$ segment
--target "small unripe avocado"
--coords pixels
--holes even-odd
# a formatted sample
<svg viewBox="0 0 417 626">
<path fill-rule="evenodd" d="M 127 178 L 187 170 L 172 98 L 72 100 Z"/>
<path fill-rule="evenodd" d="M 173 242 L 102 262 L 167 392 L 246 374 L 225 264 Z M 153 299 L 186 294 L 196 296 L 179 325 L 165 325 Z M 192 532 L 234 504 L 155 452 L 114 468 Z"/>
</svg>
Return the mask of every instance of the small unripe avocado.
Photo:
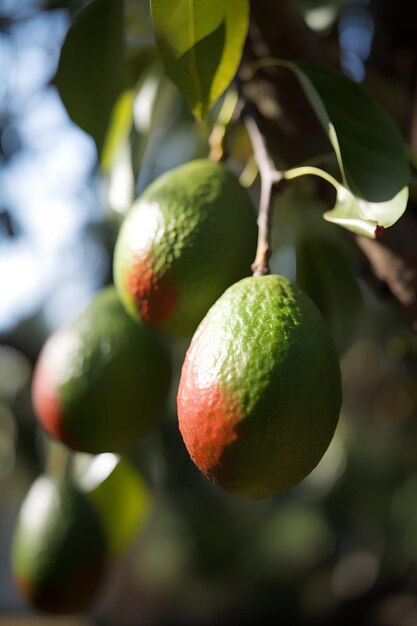
<svg viewBox="0 0 417 626">
<path fill-rule="evenodd" d="M 39 610 L 56 613 L 68 613 L 82 610 L 93 600 L 100 587 L 106 572 L 107 562 L 107 551 L 104 533 L 96 513 L 85 495 L 79 491 L 65 478 L 57 479 L 44 475 L 35 481 L 23 502 L 13 539 L 11 560 L 13 574 L 16 584 L 28 602 Z"/>
<path fill-rule="evenodd" d="M 74 449 L 95 454 L 102 452 L 125 452 L 134 446 L 141 437 L 158 424 L 163 414 L 170 384 L 171 372 L 170 356 L 166 345 L 146 324 L 133 322 L 124 310 L 113 287 L 109 287 L 101 291 L 87 308 L 73 324 L 54 333 L 45 344 L 35 368 L 32 390 L 34 408 L 40 424 L 48 434 Z"/>
</svg>

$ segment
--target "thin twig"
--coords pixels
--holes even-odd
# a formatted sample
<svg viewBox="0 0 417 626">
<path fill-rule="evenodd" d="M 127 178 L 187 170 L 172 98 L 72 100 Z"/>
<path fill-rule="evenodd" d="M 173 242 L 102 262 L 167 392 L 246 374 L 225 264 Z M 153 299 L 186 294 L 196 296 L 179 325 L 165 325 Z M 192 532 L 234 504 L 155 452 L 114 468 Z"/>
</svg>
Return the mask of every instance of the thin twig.
<svg viewBox="0 0 417 626">
<path fill-rule="evenodd" d="M 47 440 L 47 455 L 46 466 L 47 472 L 52 475 L 61 476 L 65 475 L 69 470 L 71 463 L 72 455 L 70 449 L 64 445 L 53 440 Z"/>
<path fill-rule="evenodd" d="M 243 116 L 253 149 L 255 160 L 258 166 L 261 182 L 261 188 L 258 219 L 258 242 L 256 256 L 252 266 L 252 271 L 254 276 L 262 276 L 270 273 L 269 263 L 270 249 L 269 239 L 271 224 L 271 201 L 273 192 L 277 191 L 277 187 L 283 180 L 283 173 L 276 168 L 272 158 L 267 148 L 265 139 L 259 128 L 253 116 L 244 112 Z"/>
</svg>

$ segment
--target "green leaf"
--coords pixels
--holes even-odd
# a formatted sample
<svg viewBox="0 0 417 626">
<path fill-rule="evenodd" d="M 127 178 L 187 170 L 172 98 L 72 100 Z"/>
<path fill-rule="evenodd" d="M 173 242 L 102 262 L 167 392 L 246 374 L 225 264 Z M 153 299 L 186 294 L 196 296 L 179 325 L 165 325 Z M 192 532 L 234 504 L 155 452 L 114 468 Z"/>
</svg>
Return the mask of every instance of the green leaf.
<svg viewBox="0 0 417 626">
<path fill-rule="evenodd" d="M 330 183 L 336 188 L 336 202 L 333 208 L 323 214 L 324 219 L 339 225 L 353 232 L 370 238 L 374 238 L 381 234 L 385 228 L 392 226 L 403 214 L 407 205 L 409 192 L 408 187 L 404 187 L 392 198 L 384 202 L 370 202 L 356 195 L 352 191 L 332 177 L 328 172 L 314 167 L 304 166 L 286 171 L 283 176 L 289 180 L 305 175 L 317 175 Z"/>
<path fill-rule="evenodd" d="M 151 8 L 159 51 L 167 74 L 180 89 L 196 118 L 200 120 L 204 118 L 210 108 L 227 88 L 234 77 L 240 63 L 249 24 L 249 0 L 157 0 L 151 0 Z"/>
<path fill-rule="evenodd" d="M 322 215 L 328 204 L 311 193 L 310 185 L 296 184 L 285 186 L 282 194 L 275 198 L 273 220 L 271 268 L 277 273 L 282 273 L 293 279 L 310 296 L 326 319 L 339 354 L 344 352 L 357 332 L 357 324 L 362 305 L 362 298 L 355 272 L 357 260 L 352 247 L 342 231 L 322 219 Z"/>
<path fill-rule="evenodd" d="M 115 161 L 118 151 L 122 145 L 127 139 L 133 123 L 133 105 L 135 94 L 134 90 L 129 89 L 124 91 L 118 98 L 113 108 L 101 156 L 101 165 L 103 172 L 109 172 Z"/>
<path fill-rule="evenodd" d="M 324 213 L 323 216 L 327 221 L 332 222 L 358 234 L 373 238 L 377 237 L 384 229 L 393 225 L 403 214 L 406 208 L 408 199 L 408 187 L 404 187 L 390 200 L 383 202 L 369 202 L 361 198 L 356 196 L 342 185 L 338 185 L 337 190 L 336 204 L 333 209 Z"/>
<path fill-rule="evenodd" d="M 314 232 L 310 235 L 302 235 L 297 238 L 296 253 L 296 282 L 310 297 L 316 304 L 329 325 L 333 337 L 339 350 L 343 352 L 353 334 L 356 321 L 362 302 L 360 290 L 351 267 L 350 260 L 346 250 L 339 240 L 317 236 Z"/>
<path fill-rule="evenodd" d="M 142 530 L 149 517 L 151 505 L 151 498 L 149 490 L 143 479 L 136 469 L 125 459 L 118 460 L 116 454 L 104 453 L 91 458 L 87 462 L 87 466 L 76 479 L 80 487 L 87 495 L 98 514 L 106 537 L 110 557 L 116 556 L 121 553 L 136 533 Z"/>
<path fill-rule="evenodd" d="M 55 81 L 64 104 L 71 119 L 94 138 L 99 152 L 102 148 L 114 103 L 127 84 L 127 68 L 124 56 L 124 16 L 123 3 L 112 0 L 95 0 L 79 13 L 69 30 L 63 46 Z"/>
<path fill-rule="evenodd" d="M 328 135 L 337 156 L 344 183 L 354 194 L 370 201 L 379 203 L 392 200 L 409 183 L 410 175 L 406 146 L 398 129 L 389 115 L 364 88 L 337 71 L 328 68 L 302 63 L 294 64 L 287 64 L 296 74 L 304 91 Z"/>
</svg>

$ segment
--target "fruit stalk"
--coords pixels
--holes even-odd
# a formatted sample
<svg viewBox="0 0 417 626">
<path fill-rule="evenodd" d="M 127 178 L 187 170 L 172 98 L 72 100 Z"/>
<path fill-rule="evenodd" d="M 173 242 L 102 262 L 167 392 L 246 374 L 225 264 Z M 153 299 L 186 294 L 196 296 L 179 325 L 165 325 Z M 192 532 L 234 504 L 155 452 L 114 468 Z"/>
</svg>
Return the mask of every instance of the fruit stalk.
<svg viewBox="0 0 417 626">
<path fill-rule="evenodd" d="M 72 457 L 71 449 L 66 446 L 48 439 L 46 445 L 47 445 L 46 460 L 46 467 L 49 474 L 53 476 L 65 476 L 70 469 L 71 465 Z"/>
<path fill-rule="evenodd" d="M 284 182 L 283 173 L 276 169 L 274 162 L 268 151 L 264 137 L 260 130 L 258 125 L 253 116 L 244 112 L 243 117 L 252 144 L 255 160 L 258 166 L 261 183 L 261 187 L 258 218 L 258 242 L 256 256 L 254 261 L 251 267 L 253 276 L 262 276 L 270 273 L 269 263 L 270 249 L 269 240 L 271 225 L 271 221 L 272 195 L 278 192 Z"/>
</svg>

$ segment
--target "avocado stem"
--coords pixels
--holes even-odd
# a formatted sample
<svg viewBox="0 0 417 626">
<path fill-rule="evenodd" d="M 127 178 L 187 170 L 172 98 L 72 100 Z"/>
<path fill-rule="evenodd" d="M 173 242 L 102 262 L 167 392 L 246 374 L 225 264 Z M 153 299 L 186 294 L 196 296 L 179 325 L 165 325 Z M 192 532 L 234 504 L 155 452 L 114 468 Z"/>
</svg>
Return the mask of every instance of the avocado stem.
<svg viewBox="0 0 417 626">
<path fill-rule="evenodd" d="M 285 180 L 283 176 L 283 172 L 277 169 L 271 156 L 267 148 L 265 138 L 253 116 L 244 110 L 242 115 L 250 138 L 256 163 L 257 163 L 261 182 L 261 186 L 258 217 L 258 242 L 256 255 L 251 267 L 253 276 L 262 276 L 270 273 L 269 261 L 270 253 L 270 237 L 272 205 L 272 196 L 280 190 Z"/>
<path fill-rule="evenodd" d="M 70 449 L 60 443 L 48 439 L 47 446 L 46 468 L 48 473 L 57 476 L 64 476 L 70 469 L 72 455 Z"/>
</svg>

